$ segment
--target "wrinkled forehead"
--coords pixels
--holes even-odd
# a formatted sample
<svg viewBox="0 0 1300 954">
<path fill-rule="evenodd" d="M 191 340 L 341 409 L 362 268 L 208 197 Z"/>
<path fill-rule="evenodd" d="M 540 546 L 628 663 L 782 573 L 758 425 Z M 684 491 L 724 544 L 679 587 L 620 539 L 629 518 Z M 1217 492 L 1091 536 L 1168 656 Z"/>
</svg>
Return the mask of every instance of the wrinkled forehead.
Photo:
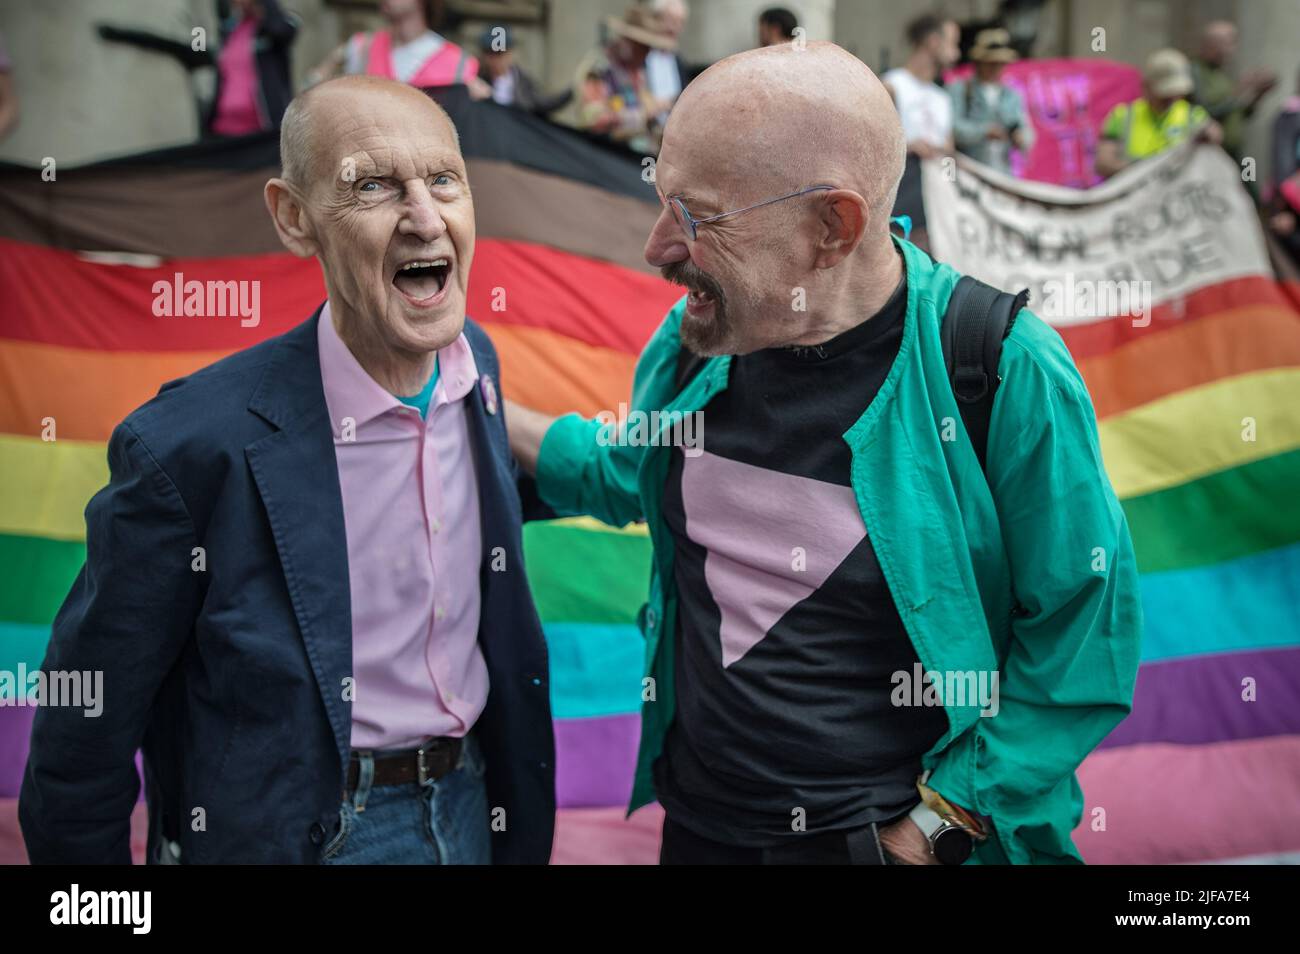
<svg viewBox="0 0 1300 954">
<path fill-rule="evenodd" d="M 422 102 L 412 97 L 361 96 L 339 103 L 330 103 L 317 119 L 321 123 L 314 138 L 319 150 L 320 173 L 345 181 L 370 177 L 391 177 L 403 180 L 425 177 L 436 172 L 448 170 L 463 172 L 464 164 L 452 123 L 430 102 Z"/>
<path fill-rule="evenodd" d="M 692 102 L 670 114 L 656 167 L 656 184 L 664 195 L 691 195 L 707 200 L 718 199 L 724 202 L 771 177 L 773 164 L 784 150 L 777 124 L 762 121 L 758 115 L 749 115 L 752 108 L 733 104 L 727 115 L 719 115 L 708 102 Z"/>
</svg>

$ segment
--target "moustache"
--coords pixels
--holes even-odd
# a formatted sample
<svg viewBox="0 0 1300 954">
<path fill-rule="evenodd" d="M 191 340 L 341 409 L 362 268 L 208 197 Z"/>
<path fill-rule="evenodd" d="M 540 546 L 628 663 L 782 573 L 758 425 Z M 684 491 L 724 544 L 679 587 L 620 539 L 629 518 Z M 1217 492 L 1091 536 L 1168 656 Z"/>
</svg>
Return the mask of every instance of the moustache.
<svg viewBox="0 0 1300 954">
<path fill-rule="evenodd" d="M 722 288 L 715 278 L 700 269 L 688 260 L 672 263 L 661 268 L 661 274 L 664 279 L 694 292 L 707 294 L 717 302 L 722 303 L 725 297 Z"/>
</svg>

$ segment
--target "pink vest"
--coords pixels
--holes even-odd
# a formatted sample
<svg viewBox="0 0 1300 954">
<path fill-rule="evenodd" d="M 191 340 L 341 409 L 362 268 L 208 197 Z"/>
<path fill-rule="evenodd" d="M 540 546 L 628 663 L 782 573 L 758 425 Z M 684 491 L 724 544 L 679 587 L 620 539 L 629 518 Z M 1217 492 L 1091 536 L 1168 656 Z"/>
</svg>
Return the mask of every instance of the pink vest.
<svg viewBox="0 0 1300 954">
<path fill-rule="evenodd" d="M 444 41 L 435 54 L 426 61 L 408 81 L 410 85 L 423 88 L 463 83 L 469 78 L 477 75 L 478 63 L 476 59 L 466 54 L 462 48 L 448 40 Z M 358 33 L 352 39 L 362 48 L 369 39 L 369 48 L 364 54 L 365 74 L 395 79 L 391 58 L 391 36 L 388 30 L 378 30 L 370 34 Z"/>
</svg>

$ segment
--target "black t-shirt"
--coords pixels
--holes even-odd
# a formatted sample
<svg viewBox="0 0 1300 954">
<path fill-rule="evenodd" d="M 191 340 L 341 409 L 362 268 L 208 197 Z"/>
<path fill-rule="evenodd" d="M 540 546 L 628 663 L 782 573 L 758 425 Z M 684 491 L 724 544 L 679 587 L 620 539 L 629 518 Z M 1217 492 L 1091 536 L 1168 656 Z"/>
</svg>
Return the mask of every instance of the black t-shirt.
<svg viewBox="0 0 1300 954">
<path fill-rule="evenodd" d="M 771 845 L 792 834 L 801 808 L 807 832 L 849 828 L 893 818 L 913 805 L 921 757 L 948 727 L 941 707 L 895 707 L 890 701 L 895 671 L 908 672 L 918 660 L 882 573 L 851 487 L 852 454 L 842 437 L 861 416 L 888 375 L 901 343 L 906 301 L 904 281 L 877 315 L 818 347 L 767 349 L 732 359 L 729 386 L 703 409 L 702 454 L 679 446 L 672 451 L 662 508 L 674 540 L 679 609 L 675 651 L 676 715 L 654 769 L 658 797 L 673 820 L 707 838 L 739 845 Z"/>
</svg>

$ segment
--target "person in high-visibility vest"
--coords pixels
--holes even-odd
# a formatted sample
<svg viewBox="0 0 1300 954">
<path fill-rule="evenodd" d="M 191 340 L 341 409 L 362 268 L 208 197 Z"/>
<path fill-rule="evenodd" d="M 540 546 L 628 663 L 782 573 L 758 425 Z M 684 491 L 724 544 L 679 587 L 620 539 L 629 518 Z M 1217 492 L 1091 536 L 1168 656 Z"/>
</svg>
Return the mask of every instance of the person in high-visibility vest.
<svg viewBox="0 0 1300 954">
<path fill-rule="evenodd" d="M 1194 84 L 1189 61 L 1180 51 L 1164 48 L 1151 54 L 1145 65 L 1143 76 L 1143 96 L 1135 101 L 1116 105 L 1103 121 L 1094 166 L 1098 175 L 1106 179 L 1136 161 L 1159 153 L 1193 136 L 1209 142 L 1221 143 L 1222 130 L 1202 107 L 1191 104 L 1187 98 L 1192 93 Z"/>
<path fill-rule="evenodd" d="M 427 0 L 381 0 L 379 10 L 387 25 L 382 29 L 354 34 L 313 71 L 308 80 L 313 84 L 341 73 L 372 75 L 395 79 L 420 88 L 464 84 L 478 98 L 487 98 L 492 90 L 479 76 L 479 61 L 461 47 L 436 32 L 431 25 L 435 20 L 433 5 Z"/>
</svg>

